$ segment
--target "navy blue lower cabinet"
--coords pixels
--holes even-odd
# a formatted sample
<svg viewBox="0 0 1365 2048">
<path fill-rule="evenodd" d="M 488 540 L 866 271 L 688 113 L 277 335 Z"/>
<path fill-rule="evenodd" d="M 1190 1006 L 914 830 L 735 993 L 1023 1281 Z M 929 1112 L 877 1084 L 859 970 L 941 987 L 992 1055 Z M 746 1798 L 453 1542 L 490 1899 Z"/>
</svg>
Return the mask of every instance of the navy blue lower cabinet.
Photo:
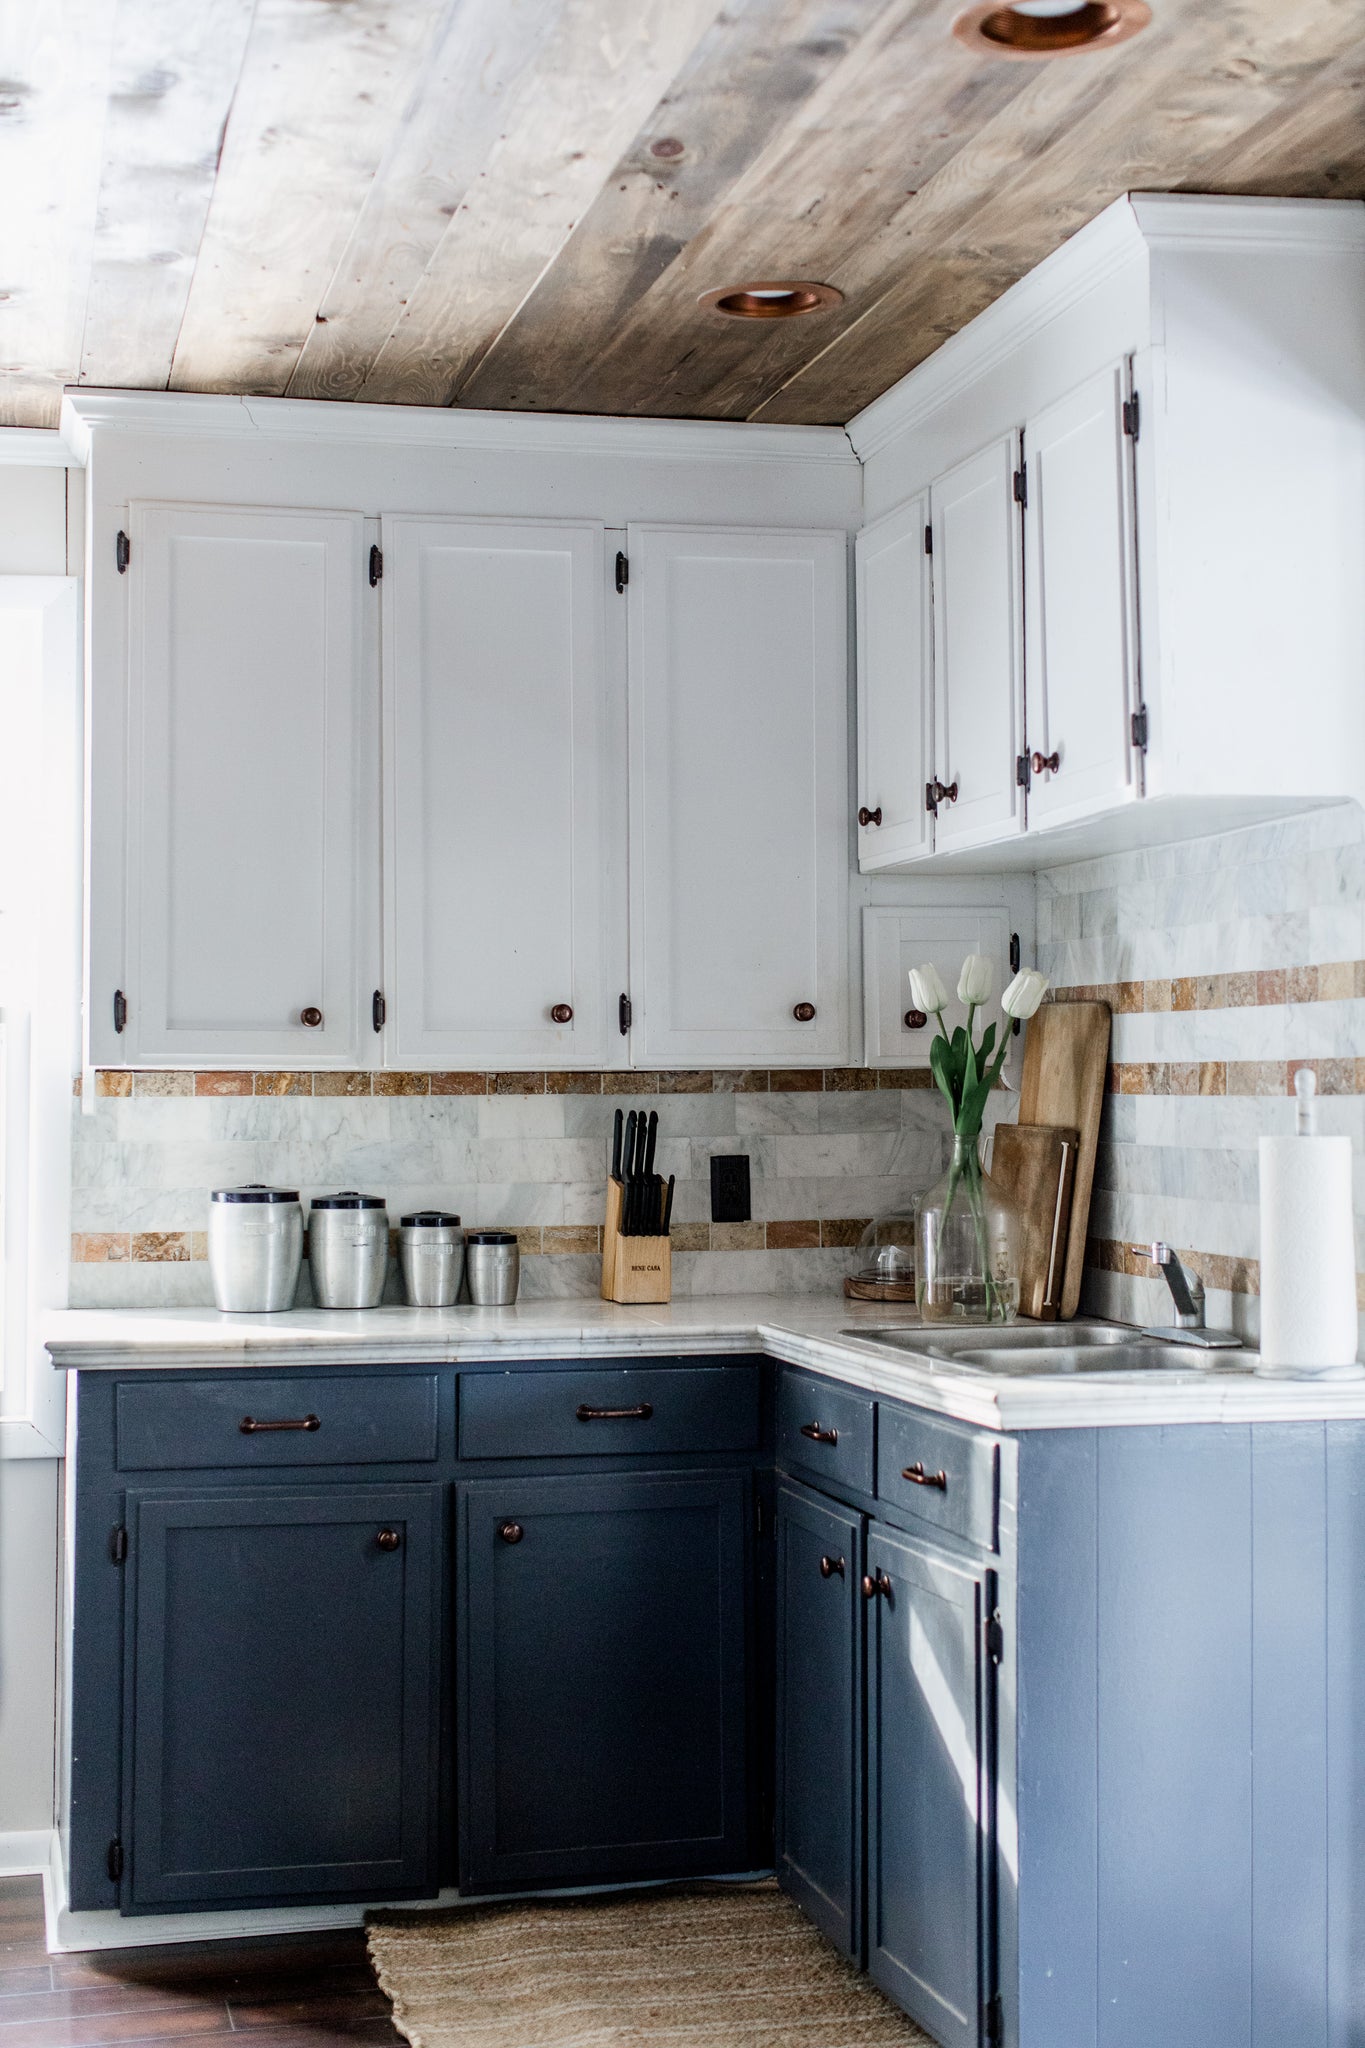
<svg viewBox="0 0 1365 2048">
<path fill-rule="evenodd" d="M 990 1941 L 988 1886 L 990 1854 L 985 1627 L 989 1575 L 972 1563 L 928 1549 L 874 1522 L 868 1531 L 867 1958 L 870 1976 L 946 2048 L 977 2048 L 983 2034 Z"/>
<path fill-rule="evenodd" d="M 126 1671 L 122 1907 L 126 1911 L 424 1893 L 435 1889 L 435 1802 L 431 1795 L 436 1751 L 440 1628 L 437 1582 L 440 1487 L 328 1484 L 221 1491 L 131 1492 L 127 1495 Z"/>
<path fill-rule="evenodd" d="M 505 1478 L 462 1485 L 457 1564 L 460 1604 L 460 1882 L 466 1890 L 736 1871 L 750 1864 L 748 1757 L 750 1479 L 742 1470 L 698 1474 Z"/>
<path fill-rule="evenodd" d="M 781 1884 L 834 1944 L 855 1960 L 860 1954 L 863 1832 L 862 1792 L 863 1517 L 788 1481 L 780 1486 L 777 1499 L 777 1726 L 776 1771 L 777 1861 Z"/>
</svg>

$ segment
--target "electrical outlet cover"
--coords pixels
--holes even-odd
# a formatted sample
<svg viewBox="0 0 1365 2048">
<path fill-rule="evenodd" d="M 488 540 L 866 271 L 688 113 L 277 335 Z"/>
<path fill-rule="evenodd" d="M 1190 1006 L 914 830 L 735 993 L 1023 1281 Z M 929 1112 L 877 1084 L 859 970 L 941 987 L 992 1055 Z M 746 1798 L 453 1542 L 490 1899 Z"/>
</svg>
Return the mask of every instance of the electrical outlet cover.
<svg viewBox="0 0 1365 2048">
<path fill-rule="evenodd" d="M 716 1222 L 743 1222 L 751 1219 L 750 1176 L 749 1155 L 713 1155 L 710 1162 L 711 1182 L 711 1221 Z"/>
</svg>

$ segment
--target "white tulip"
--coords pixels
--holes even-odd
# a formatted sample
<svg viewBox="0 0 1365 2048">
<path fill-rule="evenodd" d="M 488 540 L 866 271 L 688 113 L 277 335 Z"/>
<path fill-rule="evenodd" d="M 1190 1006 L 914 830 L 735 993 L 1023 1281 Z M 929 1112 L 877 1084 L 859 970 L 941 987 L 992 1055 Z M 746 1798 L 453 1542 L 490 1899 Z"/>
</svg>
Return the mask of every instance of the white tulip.
<svg viewBox="0 0 1365 2048">
<path fill-rule="evenodd" d="M 949 998 L 947 989 L 936 967 L 929 961 L 909 970 L 909 980 L 913 1007 L 927 1014 L 940 1014 L 947 1005 Z"/>
<path fill-rule="evenodd" d="M 993 976 L 992 963 L 988 957 L 980 954 L 969 954 L 964 961 L 957 991 L 959 1001 L 968 1006 L 979 1006 L 988 1001 L 992 990 Z"/>
<path fill-rule="evenodd" d="M 1035 1015 L 1049 986 L 1048 978 L 1035 969 L 1024 969 L 1017 974 L 1002 995 L 1001 1006 L 1008 1016 L 1021 1020 L 1027 1020 Z"/>
</svg>

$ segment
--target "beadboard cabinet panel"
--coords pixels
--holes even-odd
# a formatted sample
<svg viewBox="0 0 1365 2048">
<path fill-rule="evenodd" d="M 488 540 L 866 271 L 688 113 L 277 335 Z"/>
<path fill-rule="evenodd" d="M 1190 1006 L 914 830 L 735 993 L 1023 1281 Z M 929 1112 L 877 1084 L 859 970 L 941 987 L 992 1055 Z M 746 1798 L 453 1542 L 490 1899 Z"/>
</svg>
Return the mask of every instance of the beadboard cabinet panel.
<svg viewBox="0 0 1365 2048">
<path fill-rule="evenodd" d="M 402 1066 L 603 1066 L 609 1059 L 607 973 L 618 970 L 625 876 L 612 861 L 607 801 L 625 769 L 612 755 L 603 626 L 604 542 L 600 525 L 396 518 L 384 519 L 385 771 L 387 1061 Z"/>
<path fill-rule="evenodd" d="M 359 865 L 373 806 L 359 763 L 375 746 L 373 680 L 365 672 L 361 614 L 363 521 L 361 515 L 143 504 L 131 513 L 130 626 L 127 746 L 125 960 L 119 987 L 126 1004 L 126 1030 L 112 1036 L 102 1023 L 91 1049 L 124 1063 L 325 1064 L 354 1062 L 359 1044 Z M 112 1015 L 117 993 L 99 977 L 90 994 L 102 1020 Z M 92 804 L 105 802 L 104 761 L 92 764 Z"/>
<path fill-rule="evenodd" d="M 1025 515 L 1026 724 L 1031 763 L 1028 803 L 1030 828 L 1070 822 L 1127 802 L 1139 793 L 1137 769 L 1142 758 L 1132 746 L 1131 721 L 1138 704 L 1131 443 L 1122 419 L 1130 371 L 1124 362 L 1110 367 L 1028 422 L 1024 436 L 1029 498 Z"/>
<path fill-rule="evenodd" d="M 629 532 L 632 958 L 637 1008 L 634 1058 L 644 1066 L 817 1065 L 842 1062 L 847 1048 L 846 933 L 848 887 L 845 537 L 839 533 L 637 527 Z"/>
<path fill-rule="evenodd" d="M 932 650 L 933 623 L 928 492 L 919 493 L 896 513 L 861 532 L 856 542 L 857 590 L 859 866 L 865 873 L 933 851 L 932 816 L 927 807 L 925 786 L 931 772 Z"/>
</svg>

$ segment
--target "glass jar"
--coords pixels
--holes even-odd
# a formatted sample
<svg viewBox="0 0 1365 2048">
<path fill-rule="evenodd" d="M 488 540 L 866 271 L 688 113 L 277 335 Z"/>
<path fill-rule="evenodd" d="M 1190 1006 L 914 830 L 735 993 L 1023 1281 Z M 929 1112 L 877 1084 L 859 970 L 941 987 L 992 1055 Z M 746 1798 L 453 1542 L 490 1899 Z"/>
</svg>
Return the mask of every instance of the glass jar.
<svg viewBox="0 0 1365 2048">
<path fill-rule="evenodd" d="M 1021 1215 L 1012 1199 L 986 1173 L 980 1161 L 981 1137 L 955 1136 L 949 1172 L 923 1197 L 918 1214 L 918 1305 L 925 1322 L 1008 1323 L 1018 1314 L 1023 1227 Z"/>
<path fill-rule="evenodd" d="M 847 1298 L 915 1303 L 916 1297 L 916 1220 L 913 1210 L 897 1210 L 869 1222 L 861 1235 L 851 1271 L 843 1286 Z"/>
</svg>

